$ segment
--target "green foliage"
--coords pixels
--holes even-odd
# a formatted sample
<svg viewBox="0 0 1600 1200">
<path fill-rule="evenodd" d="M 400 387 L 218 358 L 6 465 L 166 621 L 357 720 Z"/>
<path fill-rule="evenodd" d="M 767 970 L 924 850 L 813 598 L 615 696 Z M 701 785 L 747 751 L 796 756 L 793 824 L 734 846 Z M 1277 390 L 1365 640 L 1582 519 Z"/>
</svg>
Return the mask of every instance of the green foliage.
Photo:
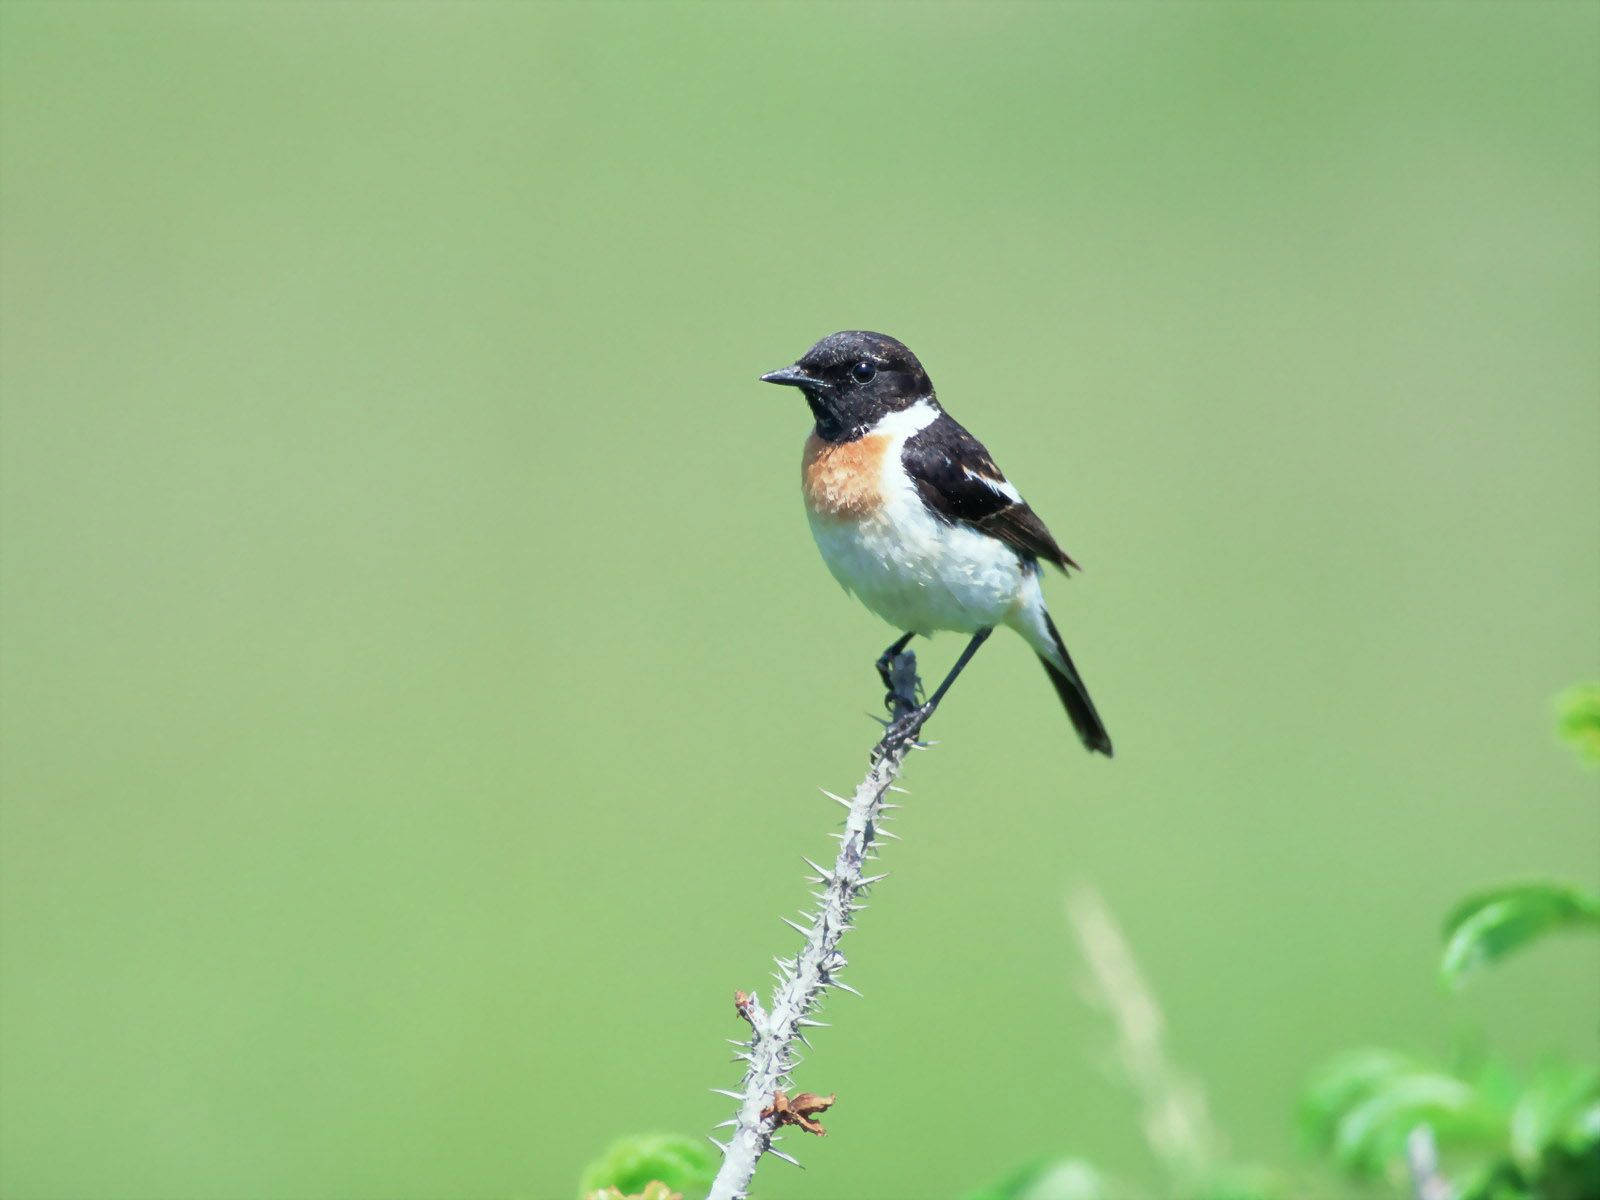
<svg viewBox="0 0 1600 1200">
<path fill-rule="evenodd" d="M 579 1191 L 580 1198 L 612 1186 L 625 1194 L 640 1193 L 651 1182 L 663 1182 L 673 1191 L 691 1196 L 707 1192 L 716 1173 L 715 1151 L 708 1143 L 677 1135 L 653 1134 L 626 1137 L 612 1144 L 601 1158 L 591 1163 L 582 1173 Z"/>
<path fill-rule="evenodd" d="M 1592 1103 L 1576 1112 L 1568 1128 L 1536 1146 L 1526 1160 L 1504 1157 L 1492 1159 L 1467 1176 L 1459 1190 L 1459 1200 L 1596 1200 L 1600 1195 L 1600 1111 Z"/>
<path fill-rule="evenodd" d="M 1600 764 L 1600 682 L 1575 685 L 1557 699 L 1559 731 L 1581 756 L 1590 762 Z"/>
<path fill-rule="evenodd" d="M 1575 1149 L 1593 1141 L 1600 1132 L 1600 1069 L 1551 1066 L 1534 1079 L 1519 1101 L 1511 1119 L 1511 1152 L 1520 1167 L 1531 1171 L 1537 1167 L 1543 1155 L 1552 1147 Z"/>
<path fill-rule="evenodd" d="M 1557 1200 L 1600 1197 L 1600 1068 L 1551 1065 L 1535 1076 L 1518 1100 L 1510 1118 L 1510 1161 L 1489 1174 L 1488 1181 L 1507 1195 L 1527 1194 Z M 1499 1193 L 1490 1189 L 1477 1194 L 1465 1191 L 1462 1200 L 1497 1200 Z M 1506 1192 L 1507 1187 L 1522 1187 L 1522 1192 Z"/>
<path fill-rule="evenodd" d="M 1508 1115 L 1494 1100 L 1491 1091 L 1452 1074 L 1428 1067 L 1391 1051 L 1368 1049 L 1341 1055 L 1317 1073 L 1302 1099 L 1301 1133 L 1309 1144 L 1327 1153 L 1339 1168 L 1355 1177 L 1377 1177 L 1403 1153 L 1407 1135 L 1420 1124 L 1429 1124 L 1441 1146 L 1490 1148 L 1505 1141 Z"/>
<path fill-rule="evenodd" d="M 1479 968 L 1501 959 L 1541 937 L 1561 929 L 1586 928 L 1600 930 L 1600 895 L 1570 885 L 1542 882 L 1503 886 L 1471 897 L 1458 904 L 1444 921 L 1445 948 L 1440 970 L 1445 985 L 1458 985 Z"/>
<path fill-rule="evenodd" d="M 994 1185 L 969 1194 L 964 1200 L 1106 1200 L 1112 1194 L 1105 1178 L 1098 1170 L 1084 1160 L 1069 1158 L 1047 1158 L 1031 1163 Z"/>
<path fill-rule="evenodd" d="M 1386 1050 L 1367 1050 L 1341 1056 L 1319 1072 L 1304 1096 L 1301 1117 L 1302 1134 L 1349 1176 L 1372 1179 L 1394 1174 L 1403 1158 L 1407 1136 L 1419 1125 L 1429 1125 L 1443 1153 L 1473 1168 L 1463 1173 L 1459 1200 L 1593 1200 L 1600 1195 L 1600 1069 L 1550 1065 L 1521 1087 L 1504 1069 L 1490 1063 L 1470 1078 L 1429 1068 Z"/>
<path fill-rule="evenodd" d="M 1391 1051 L 1380 1049 L 1365 1049 L 1345 1053 L 1324 1066 L 1313 1078 L 1302 1096 L 1299 1119 L 1302 1138 L 1309 1146 L 1330 1149 L 1337 1139 L 1339 1123 L 1342 1115 L 1373 1094 L 1385 1080 L 1411 1069 L 1411 1060 Z"/>
<path fill-rule="evenodd" d="M 1303 1094 L 1301 1133 L 1346 1173 L 1358 1177 L 1394 1176 L 1404 1155 L 1407 1138 L 1418 1126 L 1428 1126 L 1442 1151 L 1453 1152 L 1460 1200 L 1597 1200 L 1600 1196 L 1600 1068 L 1550 1064 L 1524 1083 L 1490 1060 L 1469 1076 L 1432 1069 L 1390 1050 L 1372 1049 L 1342 1055 L 1320 1071 Z M 1500 887 L 1465 899 L 1445 919 L 1441 975 L 1446 984 L 1458 984 L 1475 971 L 1558 929 L 1600 929 L 1600 895 L 1565 884 L 1538 882 Z"/>
</svg>

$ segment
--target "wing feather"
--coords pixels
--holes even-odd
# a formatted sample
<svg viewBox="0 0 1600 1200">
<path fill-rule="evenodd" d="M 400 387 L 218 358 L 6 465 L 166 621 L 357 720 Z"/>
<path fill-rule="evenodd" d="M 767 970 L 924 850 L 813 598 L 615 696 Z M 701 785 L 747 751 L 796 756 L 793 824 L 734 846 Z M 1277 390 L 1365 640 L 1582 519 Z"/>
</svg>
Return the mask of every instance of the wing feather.
<svg viewBox="0 0 1600 1200">
<path fill-rule="evenodd" d="M 1042 559 L 1064 570 L 1077 566 L 1059 546 L 1047 528 L 1004 475 L 983 444 L 944 412 L 937 420 L 905 442 L 901 461 L 924 501 L 938 515 L 951 522 L 961 522 L 996 537 L 1026 557 Z"/>
</svg>

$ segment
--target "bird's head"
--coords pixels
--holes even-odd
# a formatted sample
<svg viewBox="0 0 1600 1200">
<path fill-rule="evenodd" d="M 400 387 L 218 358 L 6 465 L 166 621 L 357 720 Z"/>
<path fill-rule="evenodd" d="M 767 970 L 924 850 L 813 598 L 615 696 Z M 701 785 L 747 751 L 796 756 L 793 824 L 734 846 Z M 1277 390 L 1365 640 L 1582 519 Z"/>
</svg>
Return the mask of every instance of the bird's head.
<svg viewBox="0 0 1600 1200">
<path fill-rule="evenodd" d="M 818 436 L 833 442 L 849 441 L 875 425 L 884 415 L 911 407 L 920 400 L 935 401 L 932 384 L 917 358 L 904 344 L 887 335 L 866 331 L 843 331 L 829 335 L 815 344 L 794 364 L 761 376 L 761 381 L 800 388 L 816 419 Z"/>
</svg>

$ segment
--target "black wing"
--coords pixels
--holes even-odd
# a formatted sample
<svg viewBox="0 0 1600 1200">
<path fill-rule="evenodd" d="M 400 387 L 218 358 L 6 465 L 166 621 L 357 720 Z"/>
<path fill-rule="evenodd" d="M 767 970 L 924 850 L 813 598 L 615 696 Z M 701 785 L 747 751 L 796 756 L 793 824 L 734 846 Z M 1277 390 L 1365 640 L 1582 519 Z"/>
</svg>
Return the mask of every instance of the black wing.
<svg viewBox="0 0 1600 1200">
<path fill-rule="evenodd" d="M 951 522 L 963 522 L 1002 540 L 1024 556 L 1045 560 L 1064 570 L 1077 566 L 1058 545 L 1048 529 L 1005 478 L 984 445 L 945 412 L 931 424 L 907 440 L 902 451 L 902 464 L 925 502 L 938 515 Z"/>
</svg>

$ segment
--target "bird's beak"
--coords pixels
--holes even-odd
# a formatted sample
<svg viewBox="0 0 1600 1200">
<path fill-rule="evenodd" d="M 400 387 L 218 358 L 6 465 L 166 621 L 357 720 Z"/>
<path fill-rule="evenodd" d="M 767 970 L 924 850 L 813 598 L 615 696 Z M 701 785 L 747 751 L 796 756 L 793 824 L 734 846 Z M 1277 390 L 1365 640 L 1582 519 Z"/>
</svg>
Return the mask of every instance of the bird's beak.
<svg viewBox="0 0 1600 1200">
<path fill-rule="evenodd" d="M 791 365 L 760 376 L 760 381 L 774 384 L 798 387 L 814 391 L 823 391 L 829 388 L 827 381 L 807 374 L 805 370 L 797 365 Z"/>
</svg>

